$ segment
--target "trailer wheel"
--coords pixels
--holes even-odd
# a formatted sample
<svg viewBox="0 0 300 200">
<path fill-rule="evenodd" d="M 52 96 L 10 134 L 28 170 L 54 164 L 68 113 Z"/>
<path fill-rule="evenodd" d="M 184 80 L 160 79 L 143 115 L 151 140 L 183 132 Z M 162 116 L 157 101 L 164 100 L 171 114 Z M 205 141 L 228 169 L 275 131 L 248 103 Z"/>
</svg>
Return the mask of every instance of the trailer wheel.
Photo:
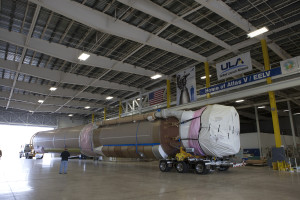
<svg viewBox="0 0 300 200">
<path fill-rule="evenodd" d="M 221 166 L 217 169 L 220 171 L 227 171 L 229 168 L 229 166 Z"/>
<path fill-rule="evenodd" d="M 195 166 L 195 172 L 198 174 L 203 174 L 201 175 L 208 174 L 210 171 L 210 169 L 207 169 L 205 165 L 205 163 L 206 162 L 200 161 L 196 163 Z"/>
<path fill-rule="evenodd" d="M 162 172 L 167 172 L 171 170 L 171 167 L 169 167 L 167 161 L 165 160 L 161 160 L 159 164 L 159 167 Z"/>
<path fill-rule="evenodd" d="M 184 161 L 179 161 L 176 165 L 176 169 L 178 173 L 186 173 L 187 172 L 189 167 L 188 167 L 187 163 L 183 162 Z"/>
</svg>

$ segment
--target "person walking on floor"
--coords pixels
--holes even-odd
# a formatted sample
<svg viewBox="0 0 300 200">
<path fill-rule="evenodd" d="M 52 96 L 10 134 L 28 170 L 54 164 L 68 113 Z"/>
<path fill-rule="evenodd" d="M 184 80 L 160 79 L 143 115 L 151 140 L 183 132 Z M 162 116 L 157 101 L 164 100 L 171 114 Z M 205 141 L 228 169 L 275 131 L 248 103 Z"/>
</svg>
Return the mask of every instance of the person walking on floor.
<svg viewBox="0 0 300 200">
<path fill-rule="evenodd" d="M 67 149 L 66 147 L 65 150 L 62 152 L 60 156 L 61 156 L 61 161 L 59 174 L 62 174 L 63 170 L 65 175 L 66 173 L 67 175 L 68 161 L 69 156 L 70 158 L 70 154 L 67 150 Z"/>
</svg>

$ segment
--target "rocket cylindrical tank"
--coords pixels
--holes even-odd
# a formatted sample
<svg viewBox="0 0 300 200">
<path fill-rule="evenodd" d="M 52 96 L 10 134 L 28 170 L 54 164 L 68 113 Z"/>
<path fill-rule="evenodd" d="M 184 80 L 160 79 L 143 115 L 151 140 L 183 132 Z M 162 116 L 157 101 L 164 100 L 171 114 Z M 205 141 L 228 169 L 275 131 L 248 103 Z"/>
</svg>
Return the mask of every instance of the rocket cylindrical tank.
<svg viewBox="0 0 300 200">
<path fill-rule="evenodd" d="M 105 122 L 74 127 L 41 132 L 38 132 L 33 139 L 33 146 L 37 152 L 61 152 L 66 146 L 71 152 L 84 154 L 88 156 L 97 156 L 101 155 L 109 157 L 141 158 L 165 158 L 169 156 L 174 156 L 179 150 L 180 146 L 194 149 L 194 154 L 204 156 L 208 156 L 221 157 L 235 154 L 239 151 L 240 145 L 240 135 L 239 116 L 234 107 L 218 105 L 208 105 L 196 111 L 185 111 L 167 110 L 157 113 L 151 113 L 138 116 L 132 116 L 120 119 Z"/>
</svg>

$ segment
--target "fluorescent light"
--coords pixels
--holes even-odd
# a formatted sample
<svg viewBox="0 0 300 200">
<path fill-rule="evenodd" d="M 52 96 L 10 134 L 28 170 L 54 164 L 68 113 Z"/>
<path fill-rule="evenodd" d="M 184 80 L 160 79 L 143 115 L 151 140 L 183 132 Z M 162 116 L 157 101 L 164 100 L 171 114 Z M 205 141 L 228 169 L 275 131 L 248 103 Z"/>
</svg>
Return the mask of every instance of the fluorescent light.
<svg viewBox="0 0 300 200">
<path fill-rule="evenodd" d="M 157 79 L 163 76 L 159 74 L 157 74 L 153 76 L 152 75 L 151 79 Z"/>
<path fill-rule="evenodd" d="M 245 101 L 241 99 L 242 100 L 236 100 L 235 102 L 239 103 Z"/>
<path fill-rule="evenodd" d="M 29 110 L 30 113 L 33 113 L 35 111 Z"/>
<path fill-rule="evenodd" d="M 88 60 L 87 59 L 91 56 L 89 54 L 83 53 L 77 58 L 82 61 Z"/>
<path fill-rule="evenodd" d="M 111 96 L 106 97 L 107 100 L 113 99 L 113 97 Z"/>
<path fill-rule="evenodd" d="M 70 117 L 71 117 L 74 115 L 72 114 L 67 115 Z"/>
<path fill-rule="evenodd" d="M 289 112 L 289 110 L 283 110 L 283 112 Z"/>
<path fill-rule="evenodd" d="M 91 108 L 89 107 L 91 106 L 87 106 L 83 108 L 88 109 Z"/>
<path fill-rule="evenodd" d="M 264 33 L 268 31 L 269 30 L 265 27 L 264 27 L 262 28 L 261 28 L 255 31 L 248 33 L 247 35 L 251 38 L 255 37 Z"/>
<path fill-rule="evenodd" d="M 44 101 L 45 100 L 37 100 L 39 101 L 37 102 L 42 104 Z"/>
<path fill-rule="evenodd" d="M 201 79 L 206 79 L 206 76 L 202 76 Z M 208 76 L 211 77 L 211 75 Z"/>
<path fill-rule="evenodd" d="M 257 108 L 261 109 L 266 107 L 265 106 L 260 106 Z"/>
<path fill-rule="evenodd" d="M 52 87 L 48 90 L 52 91 L 56 91 L 58 89 L 56 87 Z"/>
<path fill-rule="evenodd" d="M 300 115 L 300 113 L 295 113 L 292 115 Z"/>
</svg>

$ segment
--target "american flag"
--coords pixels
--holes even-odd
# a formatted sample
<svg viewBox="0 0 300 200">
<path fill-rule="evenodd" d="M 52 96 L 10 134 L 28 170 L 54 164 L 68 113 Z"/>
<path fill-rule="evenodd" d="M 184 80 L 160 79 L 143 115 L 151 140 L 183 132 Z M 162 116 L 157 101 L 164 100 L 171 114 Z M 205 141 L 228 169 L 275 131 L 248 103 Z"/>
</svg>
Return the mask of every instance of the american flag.
<svg viewBox="0 0 300 200">
<path fill-rule="evenodd" d="M 150 106 L 153 105 L 163 102 L 163 99 L 164 89 L 160 89 L 151 93 L 149 93 L 149 104 Z"/>
</svg>

